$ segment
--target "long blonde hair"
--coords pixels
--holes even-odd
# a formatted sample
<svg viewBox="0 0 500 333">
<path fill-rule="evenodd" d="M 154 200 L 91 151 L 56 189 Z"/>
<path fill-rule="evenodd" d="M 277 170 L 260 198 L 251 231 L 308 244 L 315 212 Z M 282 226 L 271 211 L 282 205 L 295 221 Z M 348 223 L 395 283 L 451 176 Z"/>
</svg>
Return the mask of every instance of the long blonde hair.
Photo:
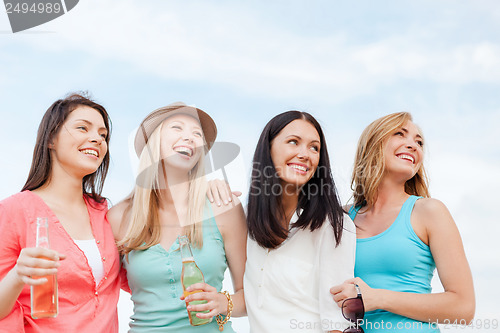
<svg viewBox="0 0 500 333">
<path fill-rule="evenodd" d="M 413 121 L 410 113 L 406 112 L 400 112 L 387 115 L 376 120 L 366 127 L 359 139 L 351 181 L 351 189 L 353 190 L 354 206 L 356 207 L 360 206 L 371 207 L 377 199 L 377 190 L 385 170 L 384 145 L 388 137 L 401 127 L 408 121 Z M 428 181 L 423 164 L 422 164 L 416 174 L 405 183 L 405 192 L 411 195 L 416 195 L 426 197 L 430 197 L 428 189 Z"/>
<path fill-rule="evenodd" d="M 162 186 L 166 186 L 166 179 L 160 176 L 164 169 L 160 153 L 162 123 L 151 134 L 139 158 L 138 178 L 133 192 L 125 201 L 129 204 L 123 216 L 127 219 L 128 225 L 126 233 L 123 239 L 117 243 L 119 249 L 124 255 L 133 250 L 143 250 L 159 243 L 161 238 L 161 227 L 158 213 Z M 205 178 L 204 155 L 203 152 L 198 161 L 189 174 L 189 184 L 187 218 L 187 225 L 183 227 L 183 234 L 187 236 L 195 247 L 201 248 L 203 244 L 202 223 L 204 211 L 206 207 L 206 199 L 207 183 Z"/>
</svg>

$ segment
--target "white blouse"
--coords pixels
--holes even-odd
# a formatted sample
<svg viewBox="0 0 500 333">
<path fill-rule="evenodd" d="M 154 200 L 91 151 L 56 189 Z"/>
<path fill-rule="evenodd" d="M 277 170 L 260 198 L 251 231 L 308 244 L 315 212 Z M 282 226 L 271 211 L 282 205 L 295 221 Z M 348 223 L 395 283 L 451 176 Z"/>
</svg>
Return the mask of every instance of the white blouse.
<svg viewBox="0 0 500 333">
<path fill-rule="evenodd" d="M 329 290 L 332 286 L 341 284 L 346 280 L 354 277 L 354 270 L 356 237 L 354 224 L 348 216 L 344 214 L 344 228 L 340 245 L 336 247 L 335 237 L 329 221 L 325 222 L 322 227 L 312 232 L 308 229 L 291 229 L 288 237 L 277 249 L 271 250 L 261 247 L 254 241 L 249 238 L 247 244 L 247 259 L 244 280 L 245 299 L 251 332 L 258 333 L 295 332 L 320 332 L 334 330 L 344 330 L 350 324 L 343 317 Z M 292 218 L 291 223 L 298 220 L 296 213 Z"/>
</svg>

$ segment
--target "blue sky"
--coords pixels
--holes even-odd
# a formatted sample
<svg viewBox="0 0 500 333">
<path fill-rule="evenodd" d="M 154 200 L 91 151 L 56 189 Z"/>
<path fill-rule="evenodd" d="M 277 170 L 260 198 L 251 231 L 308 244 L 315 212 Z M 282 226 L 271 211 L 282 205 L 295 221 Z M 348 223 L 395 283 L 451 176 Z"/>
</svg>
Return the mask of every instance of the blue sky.
<svg viewBox="0 0 500 333">
<path fill-rule="evenodd" d="M 498 134 L 500 122 L 500 3 L 494 0 L 460 1 L 222 1 L 82 0 L 74 9 L 58 19 L 22 33 L 12 34 L 6 14 L 0 12 L 0 90 L 1 110 L 0 135 L 3 145 L 0 179 L 0 199 L 18 191 L 24 182 L 28 171 L 38 123 L 49 104 L 71 91 L 87 90 L 109 110 L 113 123 L 111 150 L 113 162 L 104 192 L 115 203 L 130 191 L 133 181 L 132 163 L 129 154 L 128 138 L 145 115 L 156 108 L 178 100 L 198 106 L 213 116 L 219 128 L 219 140 L 237 143 L 243 152 L 230 170 L 231 184 L 244 190 L 255 143 L 262 128 L 272 116 L 290 109 L 306 110 L 316 116 L 325 130 L 336 181 L 343 201 L 349 200 L 349 180 L 356 142 L 364 127 L 373 120 L 388 113 L 410 110 L 427 139 L 426 163 L 431 179 L 431 194 L 447 204 L 461 232 L 474 276 L 477 295 L 477 319 L 499 319 L 498 291 L 486 287 L 493 285 L 500 274 L 498 235 L 500 228 L 495 210 L 497 190 L 500 186 L 500 148 Z"/>
</svg>

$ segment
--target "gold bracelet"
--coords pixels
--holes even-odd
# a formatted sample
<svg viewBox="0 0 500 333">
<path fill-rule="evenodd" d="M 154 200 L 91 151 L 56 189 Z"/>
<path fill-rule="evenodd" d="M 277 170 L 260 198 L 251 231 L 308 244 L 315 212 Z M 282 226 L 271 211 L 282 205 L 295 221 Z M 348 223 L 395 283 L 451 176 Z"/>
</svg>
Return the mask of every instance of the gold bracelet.
<svg viewBox="0 0 500 333">
<path fill-rule="evenodd" d="M 228 322 L 231 317 L 231 316 L 233 309 L 233 304 L 232 299 L 230 295 L 227 291 L 219 292 L 219 293 L 225 295 L 228 301 L 228 305 L 226 318 L 224 320 L 221 314 L 217 314 L 215 317 L 216 321 L 219 326 L 219 331 L 223 331 L 224 327 L 224 325 Z"/>
</svg>

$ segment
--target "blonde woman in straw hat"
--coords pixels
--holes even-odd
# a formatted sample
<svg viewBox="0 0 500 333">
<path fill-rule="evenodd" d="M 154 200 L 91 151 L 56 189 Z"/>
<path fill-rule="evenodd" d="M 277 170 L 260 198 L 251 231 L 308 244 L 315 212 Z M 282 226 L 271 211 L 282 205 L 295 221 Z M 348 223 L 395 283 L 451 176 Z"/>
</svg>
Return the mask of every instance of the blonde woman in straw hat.
<svg viewBox="0 0 500 333">
<path fill-rule="evenodd" d="M 233 206 L 219 206 L 210 204 L 206 199 L 207 185 L 204 175 L 204 155 L 212 146 L 216 138 L 217 130 L 213 119 L 202 110 L 180 103 L 174 103 L 154 111 L 145 118 L 138 129 L 134 145 L 139 159 L 139 172 L 134 190 L 130 196 L 112 208 L 108 214 L 120 250 L 124 257 L 123 261 L 134 304 L 134 311 L 130 325 L 130 332 L 219 332 L 219 324 L 223 317 L 201 326 L 191 326 L 186 309 L 186 302 L 197 300 L 207 300 L 206 304 L 190 305 L 190 311 L 208 311 L 208 313 L 197 313 L 198 318 L 211 318 L 218 314 L 225 316 L 242 316 L 246 314 L 243 290 L 243 279 L 247 231 L 243 209 L 235 197 Z M 184 299 L 180 276 L 182 267 L 178 239 L 178 235 L 187 235 L 192 245 L 194 258 L 204 275 L 206 283 L 193 285 L 193 290 L 203 290 Z M 228 266 L 231 272 L 235 293 L 231 295 L 220 293 L 225 270 Z M 233 332 L 230 321 L 223 326 L 225 332 Z M 228 304 L 232 302 L 233 306 L 232 312 Z"/>
</svg>

